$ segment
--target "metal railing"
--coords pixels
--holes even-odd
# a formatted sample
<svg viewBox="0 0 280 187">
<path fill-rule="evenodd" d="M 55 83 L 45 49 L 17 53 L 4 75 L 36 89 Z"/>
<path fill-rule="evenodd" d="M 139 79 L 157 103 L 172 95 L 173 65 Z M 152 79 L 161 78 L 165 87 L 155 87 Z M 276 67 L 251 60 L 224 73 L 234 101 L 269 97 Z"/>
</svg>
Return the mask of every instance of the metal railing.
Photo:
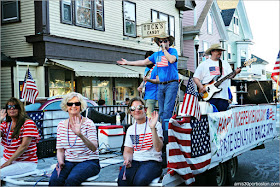
<svg viewBox="0 0 280 187">
<path fill-rule="evenodd" d="M 57 126 L 59 122 L 68 118 L 69 116 L 67 112 L 60 110 L 43 110 L 39 111 L 28 111 L 27 113 L 30 117 L 36 124 L 40 134 L 41 138 L 41 139 L 45 139 L 53 137 L 56 137 L 57 131 Z M 118 112 L 125 112 L 125 117 L 123 121 L 122 120 L 122 124 L 126 125 L 128 124 L 132 124 L 132 120 L 131 116 L 127 113 L 128 109 L 129 108 L 125 105 L 113 105 L 109 106 L 97 106 L 91 107 L 101 113 L 111 115 L 115 114 Z"/>
</svg>

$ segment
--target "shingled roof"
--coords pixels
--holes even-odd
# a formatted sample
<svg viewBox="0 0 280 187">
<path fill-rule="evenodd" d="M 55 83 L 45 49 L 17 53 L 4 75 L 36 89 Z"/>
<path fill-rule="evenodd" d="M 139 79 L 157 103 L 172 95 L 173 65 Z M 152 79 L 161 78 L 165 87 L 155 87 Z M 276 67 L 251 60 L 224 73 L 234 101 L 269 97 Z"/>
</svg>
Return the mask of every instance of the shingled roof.
<svg viewBox="0 0 280 187">
<path fill-rule="evenodd" d="M 265 65 L 270 64 L 268 62 L 257 56 L 253 54 L 251 54 L 251 58 L 257 58 L 257 61 L 252 63 L 253 64 L 263 64 Z"/>
<path fill-rule="evenodd" d="M 223 9 L 221 13 L 225 26 L 229 26 L 231 22 L 233 15 L 236 9 L 225 9 L 224 11 Z"/>
</svg>

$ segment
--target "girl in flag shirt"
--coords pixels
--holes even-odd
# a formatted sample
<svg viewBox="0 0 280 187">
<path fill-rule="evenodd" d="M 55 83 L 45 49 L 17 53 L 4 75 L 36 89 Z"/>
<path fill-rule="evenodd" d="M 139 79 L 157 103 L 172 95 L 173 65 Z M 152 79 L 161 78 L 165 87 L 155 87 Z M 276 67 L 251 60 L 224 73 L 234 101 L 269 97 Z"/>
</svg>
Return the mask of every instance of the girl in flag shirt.
<svg viewBox="0 0 280 187">
<path fill-rule="evenodd" d="M 40 138 L 37 127 L 33 121 L 29 119 L 26 113 L 23 105 L 19 99 L 12 97 L 6 102 L 5 109 L 1 110 L 0 120 L 2 122 L 0 127 L 2 140 L 1 141 L 2 146 L 4 146 L 3 157 L 1 160 L 1 179 L 7 176 L 17 175 L 32 171 L 36 169 L 38 161 L 37 155 L 36 154 L 37 150 L 36 143 L 39 143 Z"/>
<path fill-rule="evenodd" d="M 96 128 L 93 122 L 89 119 L 85 117 L 82 117 L 81 112 L 85 110 L 87 106 L 86 102 L 81 94 L 73 92 L 66 95 L 62 101 L 61 106 L 62 110 L 68 112 L 69 118 L 60 122 L 57 128 L 57 142 L 56 146 L 57 150 L 57 157 L 58 163 L 51 176 L 49 183 L 50 186 L 78 186 L 87 179 L 98 174 L 100 171 L 98 147 Z"/>
<path fill-rule="evenodd" d="M 118 186 L 148 186 L 152 181 L 154 179 L 160 176 L 162 172 L 162 163 L 161 152 L 163 145 L 163 133 L 161 125 L 158 121 L 158 113 L 154 111 L 149 119 L 146 116 L 146 110 L 143 99 L 137 97 L 130 100 L 129 106 L 129 110 L 135 121 L 133 125 L 129 127 L 126 133 L 125 144 L 123 156 L 124 160 L 124 165 L 121 170 L 118 177 Z"/>
</svg>

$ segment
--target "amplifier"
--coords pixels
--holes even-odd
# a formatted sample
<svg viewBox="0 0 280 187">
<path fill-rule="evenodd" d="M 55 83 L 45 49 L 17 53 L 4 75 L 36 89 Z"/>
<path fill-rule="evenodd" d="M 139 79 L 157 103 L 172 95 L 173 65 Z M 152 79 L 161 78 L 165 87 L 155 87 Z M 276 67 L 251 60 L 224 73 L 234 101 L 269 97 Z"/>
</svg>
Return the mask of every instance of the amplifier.
<svg viewBox="0 0 280 187">
<path fill-rule="evenodd" d="M 273 102 L 273 95 L 272 82 L 271 80 L 261 81 L 257 81 L 237 80 L 232 80 L 232 85 L 237 87 L 236 88 L 237 100 L 238 104 L 256 104 L 269 103 Z"/>
</svg>

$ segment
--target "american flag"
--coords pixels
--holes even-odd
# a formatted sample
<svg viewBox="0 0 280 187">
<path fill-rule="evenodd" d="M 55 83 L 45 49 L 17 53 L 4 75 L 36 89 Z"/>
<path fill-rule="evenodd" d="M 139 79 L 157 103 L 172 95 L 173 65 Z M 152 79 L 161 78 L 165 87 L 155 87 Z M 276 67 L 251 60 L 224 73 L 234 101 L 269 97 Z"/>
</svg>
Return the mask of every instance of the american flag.
<svg viewBox="0 0 280 187">
<path fill-rule="evenodd" d="M 43 139 L 43 125 L 44 113 L 43 111 L 39 111 L 33 112 L 28 111 L 27 113 L 30 118 L 34 121 L 38 129 L 41 139 Z"/>
<path fill-rule="evenodd" d="M 161 61 L 157 63 L 157 66 L 160 67 L 164 67 L 168 66 L 168 61 L 166 57 L 164 56 L 162 56 L 161 59 Z"/>
<path fill-rule="evenodd" d="M 211 66 L 213 67 L 209 67 L 210 75 L 220 75 L 220 72 L 219 67 L 215 66 Z"/>
<path fill-rule="evenodd" d="M 273 71 L 271 75 L 271 78 L 277 83 L 278 80 L 278 84 L 280 87 L 280 82 L 279 78 L 280 74 L 280 49 L 276 60 L 276 61 Z"/>
<path fill-rule="evenodd" d="M 181 113 L 186 115 L 187 116 L 193 116 L 200 120 L 201 114 L 199 105 L 197 95 L 195 91 L 194 84 L 192 79 L 189 79 L 187 86 L 186 91 L 184 98 L 183 103 L 181 110 Z"/>
<path fill-rule="evenodd" d="M 30 102 L 33 103 L 35 102 L 35 100 L 37 97 L 39 93 L 39 92 L 36 85 L 34 80 L 33 79 L 29 70 L 29 68 L 26 73 L 24 81 L 23 88 L 21 95 L 21 98 L 25 99 L 25 100 Z"/>
<path fill-rule="evenodd" d="M 134 151 L 139 150 L 141 149 L 142 151 L 145 150 L 149 150 L 152 146 L 153 145 L 152 138 L 152 133 L 147 133 L 144 135 L 145 134 L 136 135 L 132 135 L 130 136 L 133 144 L 134 150 Z M 137 149 L 136 147 L 137 144 Z"/>
<path fill-rule="evenodd" d="M 169 151 L 168 162 L 167 166 L 169 170 L 168 172 L 171 174 L 178 173 L 185 181 L 186 185 L 194 184 L 195 180 L 195 175 L 205 172 L 209 167 L 211 160 L 211 156 L 210 137 L 208 125 L 207 115 L 203 115 L 200 121 L 193 117 L 186 117 L 181 121 L 177 121 L 172 117 L 169 122 L 168 137 L 168 147 Z"/>
</svg>

